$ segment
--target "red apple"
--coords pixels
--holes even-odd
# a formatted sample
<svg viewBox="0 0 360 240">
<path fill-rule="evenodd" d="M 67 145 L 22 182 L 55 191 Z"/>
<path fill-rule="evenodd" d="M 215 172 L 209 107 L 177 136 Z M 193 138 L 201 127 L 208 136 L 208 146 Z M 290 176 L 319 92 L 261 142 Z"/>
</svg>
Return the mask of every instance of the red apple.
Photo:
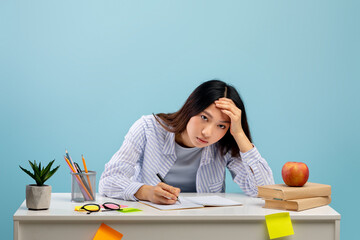
<svg viewBox="0 0 360 240">
<path fill-rule="evenodd" d="M 282 177 L 286 185 L 296 187 L 300 187 L 304 185 L 307 181 L 309 176 L 309 170 L 306 164 L 302 162 L 288 162 L 286 163 L 285 163 L 282 169 Z"/>
</svg>

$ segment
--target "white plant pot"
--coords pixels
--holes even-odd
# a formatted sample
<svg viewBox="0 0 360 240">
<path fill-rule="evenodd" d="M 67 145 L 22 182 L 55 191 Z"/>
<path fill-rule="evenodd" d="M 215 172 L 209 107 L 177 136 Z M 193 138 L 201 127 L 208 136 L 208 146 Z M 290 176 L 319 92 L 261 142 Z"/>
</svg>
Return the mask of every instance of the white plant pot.
<svg viewBox="0 0 360 240">
<path fill-rule="evenodd" d="M 49 185 L 40 186 L 34 185 L 27 185 L 26 188 L 26 205 L 28 209 L 33 210 L 44 210 L 48 209 L 50 205 L 51 195 L 51 186 Z"/>
</svg>

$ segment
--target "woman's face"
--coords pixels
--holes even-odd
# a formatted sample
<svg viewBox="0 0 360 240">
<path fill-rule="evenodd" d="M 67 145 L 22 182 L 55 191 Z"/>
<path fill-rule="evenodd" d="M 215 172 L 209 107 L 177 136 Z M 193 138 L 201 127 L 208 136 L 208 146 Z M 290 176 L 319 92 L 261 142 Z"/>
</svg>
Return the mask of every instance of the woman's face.
<svg viewBox="0 0 360 240">
<path fill-rule="evenodd" d="M 188 123 L 185 131 L 181 134 L 181 138 L 179 143 L 187 147 L 195 147 L 202 148 L 210 145 L 217 142 L 225 135 L 228 130 L 230 126 L 230 117 L 220 111 L 221 110 L 214 105 L 216 104 L 212 104 L 198 115 L 191 117 Z"/>
</svg>

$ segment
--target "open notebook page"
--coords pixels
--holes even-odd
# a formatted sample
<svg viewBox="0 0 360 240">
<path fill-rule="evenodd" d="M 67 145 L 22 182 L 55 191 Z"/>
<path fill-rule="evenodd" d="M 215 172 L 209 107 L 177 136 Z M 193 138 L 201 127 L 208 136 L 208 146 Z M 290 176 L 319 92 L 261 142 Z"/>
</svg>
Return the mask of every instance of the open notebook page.
<svg viewBox="0 0 360 240">
<path fill-rule="evenodd" d="M 145 204 L 156 208 L 162 210 L 172 210 L 181 209 L 196 208 L 205 207 L 201 204 L 193 203 L 185 198 L 179 197 L 181 203 L 178 202 L 178 200 L 175 204 L 169 205 L 156 204 L 148 201 L 140 201 L 140 202 Z"/>
<path fill-rule="evenodd" d="M 200 204 L 204 206 L 238 206 L 243 204 L 223 197 L 217 196 L 197 196 L 195 197 L 187 197 L 186 199 L 194 203 Z"/>
<path fill-rule="evenodd" d="M 145 201 L 139 201 L 141 202 L 148 205 L 156 208 L 162 210 L 169 210 L 184 209 L 195 208 L 199 208 L 207 206 L 236 206 L 243 205 L 239 202 L 238 202 L 218 196 L 199 196 L 197 197 L 179 197 L 181 203 L 177 202 L 176 203 L 172 205 L 168 205 L 156 204 L 151 202 Z"/>
</svg>

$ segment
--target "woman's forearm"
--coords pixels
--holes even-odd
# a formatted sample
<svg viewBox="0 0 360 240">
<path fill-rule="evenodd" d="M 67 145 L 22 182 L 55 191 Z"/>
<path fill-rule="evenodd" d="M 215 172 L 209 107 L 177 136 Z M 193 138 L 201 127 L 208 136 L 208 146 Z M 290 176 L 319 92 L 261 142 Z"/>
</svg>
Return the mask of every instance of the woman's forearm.
<svg viewBox="0 0 360 240">
<path fill-rule="evenodd" d="M 234 138 L 241 152 L 244 153 L 252 149 L 253 148 L 253 144 L 250 141 L 244 132 L 243 131 L 237 134 L 234 134 Z"/>
</svg>

